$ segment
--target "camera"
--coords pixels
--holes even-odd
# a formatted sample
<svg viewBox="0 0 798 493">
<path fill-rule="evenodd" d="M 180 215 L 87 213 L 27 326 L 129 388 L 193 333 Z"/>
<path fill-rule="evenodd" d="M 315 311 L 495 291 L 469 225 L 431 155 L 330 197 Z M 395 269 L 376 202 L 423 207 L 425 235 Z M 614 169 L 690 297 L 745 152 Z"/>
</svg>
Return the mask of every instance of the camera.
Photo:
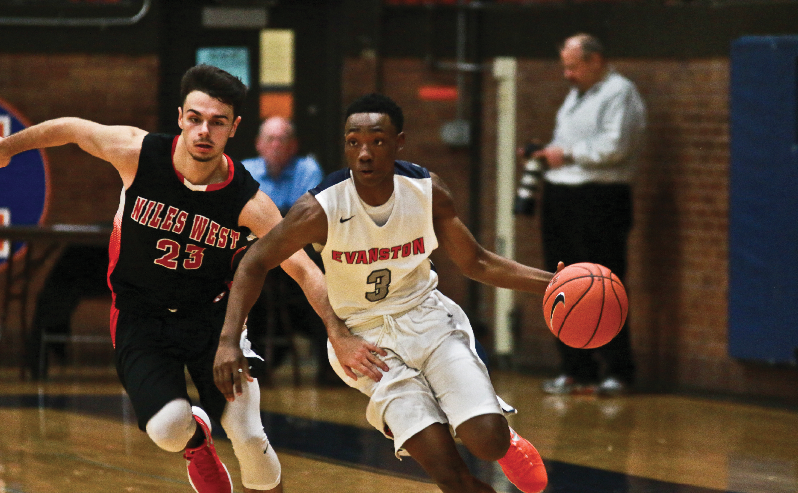
<svg viewBox="0 0 798 493">
<path fill-rule="evenodd" d="M 514 214 L 521 214 L 531 216 L 535 214 L 536 201 L 538 196 L 543 172 L 546 168 L 546 164 L 544 160 L 539 158 L 532 158 L 533 153 L 542 148 L 542 146 L 532 143 L 528 143 L 524 149 L 523 156 L 526 160 L 523 170 L 519 186 L 516 193 L 513 210 Z"/>
</svg>

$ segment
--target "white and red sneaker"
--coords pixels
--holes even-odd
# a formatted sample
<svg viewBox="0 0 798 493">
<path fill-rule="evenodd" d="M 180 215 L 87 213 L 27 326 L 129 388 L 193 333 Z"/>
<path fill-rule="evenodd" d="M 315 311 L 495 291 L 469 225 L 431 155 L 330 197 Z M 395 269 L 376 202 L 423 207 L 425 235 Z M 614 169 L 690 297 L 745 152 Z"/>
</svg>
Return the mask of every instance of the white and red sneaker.
<svg viewBox="0 0 798 493">
<path fill-rule="evenodd" d="M 217 455 L 211 436 L 211 426 L 209 416 L 200 408 L 194 405 L 192 412 L 196 421 L 202 429 L 205 435 L 205 441 L 201 446 L 194 448 L 185 448 L 184 457 L 187 461 L 187 468 L 189 480 L 196 493 L 232 493 L 233 489 L 231 479 L 228 471 Z"/>
<path fill-rule="evenodd" d="M 540 455 L 533 445 L 510 428 L 511 438 L 511 444 L 506 455 L 498 461 L 508 480 L 524 493 L 538 493 L 544 490 L 548 482 L 547 473 Z"/>
</svg>

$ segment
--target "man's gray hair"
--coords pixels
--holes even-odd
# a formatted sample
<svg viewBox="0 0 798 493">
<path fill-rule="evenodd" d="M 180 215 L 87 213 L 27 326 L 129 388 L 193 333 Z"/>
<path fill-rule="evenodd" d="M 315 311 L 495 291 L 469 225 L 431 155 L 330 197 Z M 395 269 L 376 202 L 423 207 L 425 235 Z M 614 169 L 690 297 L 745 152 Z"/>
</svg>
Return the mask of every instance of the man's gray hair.
<svg viewBox="0 0 798 493">
<path fill-rule="evenodd" d="M 576 39 L 578 42 L 582 50 L 584 60 L 595 54 L 597 54 L 603 58 L 605 57 L 605 49 L 603 43 L 595 36 L 585 33 L 578 33 L 568 38 L 560 47 L 560 52 L 564 48 L 567 41 L 571 39 Z"/>
</svg>

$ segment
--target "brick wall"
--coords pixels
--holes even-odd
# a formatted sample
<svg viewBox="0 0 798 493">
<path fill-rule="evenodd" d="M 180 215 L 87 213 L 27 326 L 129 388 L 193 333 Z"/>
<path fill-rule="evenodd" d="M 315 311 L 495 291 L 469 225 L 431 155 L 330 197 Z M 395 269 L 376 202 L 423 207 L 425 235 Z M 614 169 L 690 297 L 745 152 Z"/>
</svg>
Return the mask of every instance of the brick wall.
<svg viewBox="0 0 798 493">
<path fill-rule="evenodd" d="M 729 62 L 727 58 L 680 60 L 615 60 L 614 66 L 637 84 L 649 110 L 648 144 L 635 183 L 635 224 L 630 240 L 628 287 L 630 302 L 630 324 L 640 383 L 650 390 L 695 390 L 794 399 L 798 398 L 798 376 L 795 371 L 733 361 L 727 354 L 729 118 L 728 108 Z M 383 61 L 384 92 L 394 98 L 406 112 L 407 143 L 403 158 L 422 164 L 441 175 L 455 193 L 461 216 L 468 217 L 468 153 L 447 148 L 438 138 L 440 126 L 457 115 L 455 102 L 422 102 L 416 94 L 420 85 L 454 84 L 454 75 L 429 71 L 420 59 L 389 59 Z M 557 60 L 519 60 L 517 137 L 519 146 L 531 137 L 547 141 L 552 135 L 554 116 L 567 90 Z M 518 292 L 519 328 L 514 359 L 519 366 L 556 371 L 558 359 L 551 337 L 542 319 L 539 296 Z M 495 160 L 495 83 L 488 74 L 484 80 L 481 214 L 483 228 L 479 240 L 490 249 L 494 248 Z M 518 217 L 516 221 L 516 259 L 529 265 L 542 266 L 538 217 Z M 344 66 L 344 102 L 373 88 L 374 62 L 350 58 Z M 441 289 L 460 304 L 466 301 L 467 280 L 449 263 L 433 256 L 441 274 Z M 490 322 L 492 290 L 483 288 L 479 315 Z"/>
<path fill-rule="evenodd" d="M 49 119 L 65 116 L 77 116 L 105 124 L 130 125 L 152 131 L 157 130 L 159 78 L 159 64 L 156 56 L 65 54 L 50 55 L 30 54 L 0 54 L 0 97 L 13 106 L 33 124 Z M 73 144 L 45 150 L 49 162 L 50 184 L 49 210 L 45 219 L 46 224 L 111 222 L 117 208 L 122 184 L 117 172 L 110 164 L 92 157 Z M 12 303 L 9 312 L 9 327 L 4 328 L 3 343 L 0 347 L 0 362 L 16 361 L 16 355 L 10 355 L 19 342 L 19 303 Z M 42 284 L 42 273 L 47 271 L 48 263 L 33 280 L 33 293 Z"/>
<path fill-rule="evenodd" d="M 64 116 L 75 116 L 106 124 L 131 125 L 150 130 L 156 130 L 158 110 L 158 62 L 155 56 L 126 56 L 78 54 L 70 55 L 46 55 L 2 54 L 0 58 L 0 96 L 16 108 L 33 124 L 49 119 Z M 46 149 L 50 167 L 51 178 L 48 223 L 70 222 L 75 223 L 110 222 L 118 205 L 121 181 L 113 167 L 88 155 L 75 145 Z"/>
<path fill-rule="evenodd" d="M 635 225 L 630 241 L 630 273 L 627 281 L 633 342 L 641 383 L 652 389 L 689 389 L 777 397 L 798 398 L 798 378 L 795 371 L 741 363 L 727 357 L 728 185 L 729 149 L 728 110 L 728 62 L 727 58 L 683 60 L 617 60 L 614 65 L 637 84 L 649 107 L 649 141 L 635 185 Z M 0 59 L 0 95 L 34 123 L 60 116 L 78 116 L 108 124 L 126 124 L 156 131 L 158 112 L 158 62 L 156 56 L 1 54 Z M 405 108 L 408 139 L 402 158 L 422 164 L 440 175 L 455 193 L 458 210 L 467 223 L 469 211 L 467 150 L 448 148 L 439 138 L 440 126 L 458 116 L 456 103 L 420 101 L 417 89 L 423 85 L 455 85 L 453 73 L 431 71 L 418 59 L 387 59 L 382 62 L 383 90 Z M 121 184 L 116 172 L 107 164 L 86 155 L 73 145 L 48 150 L 52 183 L 47 223 L 110 221 L 116 208 Z M 554 115 L 567 89 L 555 60 L 519 60 L 518 111 L 517 136 L 519 145 L 533 136 L 547 141 L 551 134 Z M 519 309 L 519 331 L 515 362 L 521 366 L 554 370 L 558 361 L 552 340 L 542 320 L 539 296 L 519 293 L 516 298 Z M 479 240 L 493 249 L 495 186 L 495 85 L 488 74 L 484 79 L 483 164 L 480 177 L 482 233 Z M 346 104 L 359 95 L 376 88 L 375 59 L 347 59 L 343 75 L 343 100 Z M 515 256 L 524 263 L 541 266 L 538 218 L 518 217 Z M 444 256 L 432 255 L 441 275 L 440 289 L 462 305 L 467 302 L 468 282 Z M 13 361 L 17 356 L 10 354 L 19 341 L 17 305 L 12 305 L 11 317 L 0 348 L 0 362 Z M 490 322 L 492 289 L 483 288 L 477 316 Z"/>
</svg>

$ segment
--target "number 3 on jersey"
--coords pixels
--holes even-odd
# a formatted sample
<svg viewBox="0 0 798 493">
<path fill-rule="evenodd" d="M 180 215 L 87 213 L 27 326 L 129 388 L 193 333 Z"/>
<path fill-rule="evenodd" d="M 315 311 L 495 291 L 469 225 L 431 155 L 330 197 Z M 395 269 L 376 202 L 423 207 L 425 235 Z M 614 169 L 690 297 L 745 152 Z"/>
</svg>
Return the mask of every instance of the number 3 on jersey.
<svg viewBox="0 0 798 493">
<path fill-rule="evenodd" d="M 374 291 L 365 293 L 366 299 L 371 302 L 375 302 L 384 299 L 388 294 L 391 281 L 391 272 L 387 269 L 381 269 L 371 272 L 367 278 L 367 283 L 376 285 Z"/>
<path fill-rule="evenodd" d="M 173 270 L 177 269 L 178 263 L 177 259 L 180 254 L 180 244 L 174 240 L 168 239 L 160 239 L 155 246 L 160 250 L 166 252 L 163 256 L 155 260 L 154 263 Z M 183 260 L 183 268 L 189 270 L 194 270 L 200 268 L 202 263 L 204 253 L 204 248 L 191 244 L 187 244 L 184 248 L 189 257 Z"/>
</svg>

